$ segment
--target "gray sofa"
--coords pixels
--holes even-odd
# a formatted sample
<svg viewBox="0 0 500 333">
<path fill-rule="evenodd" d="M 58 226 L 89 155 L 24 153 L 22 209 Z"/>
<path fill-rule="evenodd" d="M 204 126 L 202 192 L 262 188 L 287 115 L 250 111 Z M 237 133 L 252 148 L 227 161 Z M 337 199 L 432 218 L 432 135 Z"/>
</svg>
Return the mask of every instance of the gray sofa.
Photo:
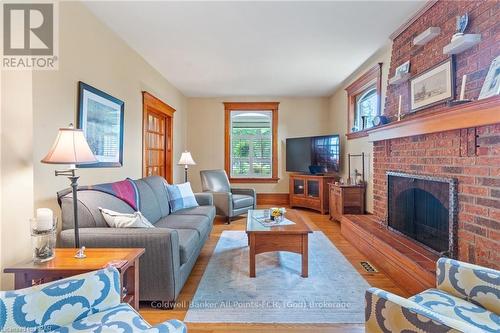
<svg viewBox="0 0 500 333">
<path fill-rule="evenodd" d="M 139 209 L 148 220 L 155 225 L 155 228 L 109 228 L 97 207 L 101 207 L 124 213 L 133 213 L 133 209 L 125 202 L 110 194 L 95 190 L 79 190 L 78 195 L 78 205 L 80 244 L 89 248 L 96 247 L 106 247 L 113 248 L 120 247 L 131 248 L 136 247 L 145 248 L 145 253 L 140 260 L 140 300 L 171 302 L 177 298 L 191 271 L 204 244 L 208 238 L 212 229 L 215 212 L 212 195 L 204 193 L 194 194 L 200 206 L 171 213 L 168 201 L 164 178 L 153 176 L 133 181 L 137 184 L 140 200 L 140 205 Z M 74 247 L 74 241 L 72 195 L 62 190 L 58 196 L 62 211 L 62 229 L 59 239 L 61 247 Z"/>
</svg>

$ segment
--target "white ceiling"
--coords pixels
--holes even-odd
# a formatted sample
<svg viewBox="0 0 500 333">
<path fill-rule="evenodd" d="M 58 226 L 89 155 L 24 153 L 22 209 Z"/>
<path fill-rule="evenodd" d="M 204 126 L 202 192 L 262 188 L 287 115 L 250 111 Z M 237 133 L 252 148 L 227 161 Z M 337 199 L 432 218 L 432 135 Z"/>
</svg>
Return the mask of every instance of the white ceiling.
<svg viewBox="0 0 500 333">
<path fill-rule="evenodd" d="M 373 1 L 297 2 L 223 2 L 98 1 L 85 3 L 89 9 L 140 54 L 168 80 L 188 97 L 248 96 L 328 96 L 357 68 L 388 41 L 388 36 L 424 5 L 424 1 Z"/>
</svg>

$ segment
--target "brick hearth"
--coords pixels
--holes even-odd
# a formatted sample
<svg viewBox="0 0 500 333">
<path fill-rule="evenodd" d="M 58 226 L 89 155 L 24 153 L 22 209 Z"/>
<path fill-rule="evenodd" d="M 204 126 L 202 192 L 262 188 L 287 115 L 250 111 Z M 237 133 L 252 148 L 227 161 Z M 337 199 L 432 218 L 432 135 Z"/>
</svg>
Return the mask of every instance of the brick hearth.
<svg viewBox="0 0 500 333">
<path fill-rule="evenodd" d="M 387 192 L 386 172 L 390 170 L 411 173 L 457 178 L 459 183 L 459 202 L 458 259 L 499 269 L 500 265 L 500 124 L 374 142 L 374 214 L 385 224 Z M 442 52 L 443 47 L 449 42 L 455 28 L 455 17 L 468 12 L 470 17 L 468 33 L 481 33 L 482 43 L 456 56 L 456 83 L 455 90 L 458 95 L 462 75 L 467 74 L 469 78 L 466 87 L 466 98 L 477 99 L 483 82 L 493 58 L 500 54 L 500 3 L 493 1 L 480 1 L 465 2 L 439 1 L 394 39 L 390 72 L 390 76 L 394 75 L 395 68 L 407 60 L 411 60 L 411 75 L 414 76 L 448 58 Z M 395 86 L 389 86 L 385 103 L 385 115 L 394 116 L 397 112 L 398 96 L 403 95 L 403 111 L 409 110 L 408 83 Z M 412 45 L 413 38 L 431 26 L 439 26 L 443 30 L 439 37 L 422 47 Z M 446 104 L 441 104 L 420 112 L 446 108 Z M 418 117 L 419 113 L 407 116 Z"/>
</svg>

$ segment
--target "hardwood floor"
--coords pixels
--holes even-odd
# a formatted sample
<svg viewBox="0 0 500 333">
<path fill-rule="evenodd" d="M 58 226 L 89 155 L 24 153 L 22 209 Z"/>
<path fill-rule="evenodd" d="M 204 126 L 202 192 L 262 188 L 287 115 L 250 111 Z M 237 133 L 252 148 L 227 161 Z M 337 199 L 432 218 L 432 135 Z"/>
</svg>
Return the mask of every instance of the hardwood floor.
<svg viewBox="0 0 500 333">
<path fill-rule="evenodd" d="M 178 306 L 171 310 L 153 309 L 148 303 L 141 304 L 140 312 L 148 322 L 154 325 L 169 319 L 178 319 L 183 320 L 187 311 L 189 301 L 191 301 L 193 297 L 214 249 L 221 234 L 224 230 L 245 230 L 246 216 L 227 225 L 223 219 L 216 219 L 213 230 L 209 239 L 203 248 L 196 264 L 178 299 Z M 368 273 L 362 268 L 359 262 L 367 259 L 345 239 L 341 236 L 339 223 L 330 221 L 327 215 L 321 215 L 315 212 L 300 209 L 299 212 L 312 229 L 322 231 L 343 254 L 367 281 L 372 286 L 384 289 L 405 297 L 409 296 L 382 272 Z M 245 324 L 229 324 L 225 323 L 213 324 L 187 323 L 190 333 L 240 332 L 272 332 L 285 333 L 302 332 L 360 333 L 364 332 L 364 325 L 360 324 Z"/>
</svg>

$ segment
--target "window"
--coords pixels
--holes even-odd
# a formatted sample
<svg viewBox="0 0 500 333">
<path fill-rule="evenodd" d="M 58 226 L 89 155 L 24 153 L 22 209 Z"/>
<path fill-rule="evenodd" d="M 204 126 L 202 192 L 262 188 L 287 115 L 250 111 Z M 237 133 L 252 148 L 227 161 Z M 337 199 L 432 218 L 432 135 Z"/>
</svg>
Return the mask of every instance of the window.
<svg viewBox="0 0 500 333">
<path fill-rule="evenodd" d="M 356 96 L 355 108 L 354 127 L 358 131 L 372 127 L 374 118 L 379 114 L 378 109 L 378 98 L 377 91 L 375 86 L 371 86 L 363 92 Z"/>
<path fill-rule="evenodd" d="M 372 127 L 374 118 L 380 114 L 381 106 L 381 75 L 382 63 L 379 63 L 359 78 L 346 88 L 348 96 L 348 123 L 347 138 L 350 139 L 367 135 L 366 130 Z"/>
<path fill-rule="evenodd" d="M 226 115 L 225 128 L 226 145 L 225 154 L 225 168 L 229 177 L 232 182 L 276 182 L 278 173 L 277 166 L 277 121 L 278 103 L 273 102 L 271 103 L 224 103 Z"/>
</svg>

